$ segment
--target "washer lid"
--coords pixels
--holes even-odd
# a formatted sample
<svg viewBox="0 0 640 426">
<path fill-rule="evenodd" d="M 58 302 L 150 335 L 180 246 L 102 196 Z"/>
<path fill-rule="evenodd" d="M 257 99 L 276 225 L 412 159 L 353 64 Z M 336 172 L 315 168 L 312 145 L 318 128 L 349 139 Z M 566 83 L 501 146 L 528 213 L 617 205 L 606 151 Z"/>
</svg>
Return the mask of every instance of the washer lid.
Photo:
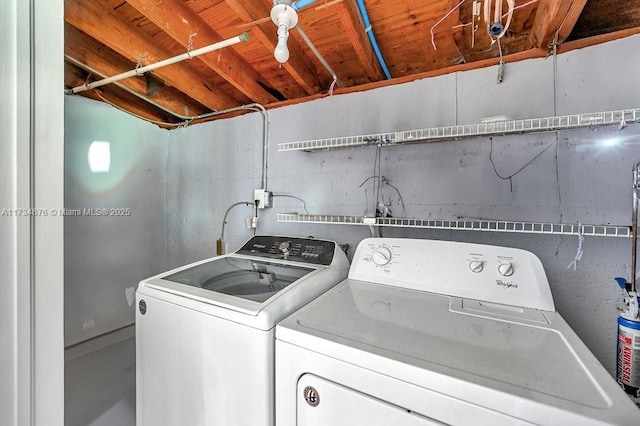
<svg viewBox="0 0 640 426">
<path fill-rule="evenodd" d="M 314 268 L 304 267 L 296 265 L 280 264 L 254 259 L 231 257 L 225 257 L 198 264 L 168 275 L 161 277 L 164 281 L 169 281 L 222 294 L 233 296 L 261 303 L 265 301 L 295 281 L 315 270 Z"/>
<path fill-rule="evenodd" d="M 432 371 L 533 400 L 551 400 L 560 399 L 584 406 L 599 408 L 609 407 L 611 402 L 595 378 L 592 369 L 598 363 L 557 313 L 482 302 L 348 279 L 284 321 L 277 328 L 277 338 L 337 358 L 339 353 L 349 353 L 349 348 L 355 348 L 361 354 L 353 359 L 363 359 L 362 351 L 373 354 L 424 370 Z M 421 381 L 418 369 L 408 380 L 415 383 Z M 383 374 L 396 375 L 395 371 L 378 371 Z"/>
<path fill-rule="evenodd" d="M 280 302 L 283 296 L 290 293 L 295 295 L 301 292 L 294 288 L 305 282 L 304 288 L 312 286 L 309 290 L 313 292 L 313 283 L 321 279 L 322 273 L 333 269 L 322 266 L 309 265 L 305 266 L 285 261 L 271 261 L 235 254 L 229 254 L 188 265 L 141 281 L 137 289 L 138 293 L 163 298 L 170 298 L 175 302 L 214 315 L 238 321 L 252 321 L 248 317 L 263 316 L 260 327 L 273 327 L 273 318 L 282 316 L 288 305 L 302 303 L 304 296 L 295 297 L 288 302 Z M 327 288 L 340 280 L 329 274 Z"/>
</svg>

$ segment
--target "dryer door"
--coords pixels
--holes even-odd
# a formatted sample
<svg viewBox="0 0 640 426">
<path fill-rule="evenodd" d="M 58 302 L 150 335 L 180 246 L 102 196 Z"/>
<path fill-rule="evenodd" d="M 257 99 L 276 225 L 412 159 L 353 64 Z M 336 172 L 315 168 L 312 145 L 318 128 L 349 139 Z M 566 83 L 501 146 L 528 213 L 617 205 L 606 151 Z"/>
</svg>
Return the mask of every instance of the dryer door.
<svg viewBox="0 0 640 426">
<path fill-rule="evenodd" d="M 298 382 L 297 401 L 297 426 L 351 426 L 356 425 L 379 426 L 399 425 L 410 426 L 443 425 L 443 423 L 430 419 L 406 409 L 314 375 L 305 373 Z"/>
</svg>

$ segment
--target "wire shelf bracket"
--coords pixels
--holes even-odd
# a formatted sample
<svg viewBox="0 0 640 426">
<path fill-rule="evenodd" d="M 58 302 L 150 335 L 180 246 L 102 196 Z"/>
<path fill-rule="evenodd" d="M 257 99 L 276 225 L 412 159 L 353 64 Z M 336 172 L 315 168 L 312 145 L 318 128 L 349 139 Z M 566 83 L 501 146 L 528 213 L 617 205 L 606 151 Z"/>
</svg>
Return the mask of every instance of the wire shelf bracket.
<svg viewBox="0 0 640 426">
<path fill-rule="evenodd" d="M 343 225 L 358 225 L 449 230 L 497 232 L 533 234 L 563 235 L 605 237 L 631 237 L 631 226 L 570 224 L 496 220 L 486 220 L 466 219 L 448 220 L 405 218 L 384 218 L 338 215 L 307 215 L 286 213 L 277 215 L 277 222 Z"/>
<path fill-rule="evenodd" d="M 616 125 L 623 127 L 629 124 L 638 123 L 640 116 L 640 108 L 539 118 L 487 122 L 476 124 L 450 126 L 353 136 L 319 139 L 282 143 L 278 144 L 278 151 L 312 151 L 372 145 L 397 145 L 419 143 L 437 142 L 482 136 L 493 136 L 553 131 L 599 126 Z"/>
</svg>

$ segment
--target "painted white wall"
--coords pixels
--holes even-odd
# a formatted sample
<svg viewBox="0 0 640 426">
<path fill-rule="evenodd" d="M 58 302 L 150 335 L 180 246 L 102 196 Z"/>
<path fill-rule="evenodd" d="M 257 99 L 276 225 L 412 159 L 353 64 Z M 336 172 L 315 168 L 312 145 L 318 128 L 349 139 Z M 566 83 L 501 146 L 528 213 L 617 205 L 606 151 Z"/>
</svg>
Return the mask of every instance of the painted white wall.
<svg viewBox="0 0 640 426">
<path fill-rule="evenodd" d="M 304 198 L 309 213 L 360 215 L 372 211 L 373 181 L 360 185 L 373 174 L 375 146 L 316 152 L 277 152 L 277 143 L 302 140 L 478 122 L 483 117 L 506 115 L 515 119 L 638 107 L 638 89 L 630 83 L 637 76 L 640 59 L 627 53 L 640 47 L 640 35 L 558 56 L 555 79 L 553 58 L 531 60 L 506 65 L 504 83 L 496 85 L 497 67 L 437 77 L 370 91 L 330 97 L 269 112 L 270 130 L 268 189 L 277 194 L 288 194 Z M 390 200 L 394 216 L 443 218 L 469 217 L 554 222 L 629 225 L 631 216 L 631 169 L 639 157 L 636 125 L 621 130 L 600 128 L 532 135 L 473 139 L 452 142 L 383 148 L 381 171 L 402 194 L 405 212 L 393 187 L 383 187 L 384 200 Z M 261 119 L 258 113 L 204 124 L 170 133 L 168 175 L 169 267 L 212 256 L 225 210 L 234 202 L 249 200 L 261 182 Z M 615 374 L 616 305 L 622 294 L 612 279 L 617 276 L 629 277 L 630 240 L 586 237 L 583 256 L 576 272 L 566 267 L 576 256 L 577 237 L 571 237 L 398 229 L 386 228 L 383 235 L 458 240 L 517 247 L 532 251 L 541 258 L 550 279 L 557 309 L 610 372 Z M 366 227 L 286 224 L 276 222 L 276 212 L 303 212 L 302 203 L 290 198 L 274 198 L 274 207 L 260 213 L 259 234 L 311 235 L 354 245 L 370 234 Z M 237 249 L 251 234 L 243 219 L 252 216 L 252 209 L 241 205 L 230 212 L 225 235 L 228 251 Z M 514 173 L 544 150 L 542 154 L 512 179 L 512 183 L 497 176 L 488 158 L 491 151 L 497 169 L 503 176 Z M 609 135 L 626 138 L 621 146 L 605 149 L 597 144 Z"/>
<path fill-rule="evenodd" d="M 0 216 L 0 250 L 0 279 L 5 285 L 0 286 L 0 345 L 3 349 L 0 353 L 0 424 L 17 425 L 19 392 L 18 388 L 17 353 L 18 340 L 17 331 L 18 308 L 17 303 L 18 279 L 18 223 L 15 217 Z M 24 108 L 18 109 L 17 27 L 17 5 L 15 1 L 7 5 L 4 13 L 0 14 L 0 49 L 4 56 L 0 69 L 0 87 L 5 99 L 0 117 L 0 133 L 5 143 L 0 144 L 0 179 L 3 183 L 0 187 L 0 209 L 17 209 L 17 198 L 19 189 L 17 180 L 18 168 L 17 156 L 18 134 L 24 135 L 24 128 L 18 120 L 18 112 L 25 112 Z"/>
<path fill-rule="evenodd" d="M 165 270 L 167 229 L 165 168 L 167 163 L 168 133 L 156 126 L 135 118 L 105 104 L 80 97 L 66 96 L 65 101 L 65 206 L 67 211 L 65 225 L 65 345 L 71 345 L 134 323 L 133 292 L 140 280 Z M 94 141 L 110 142 L 110 171 L 96 174 L 90 170 L 88 159 L 89 148 Z M 91 216 L 83 209 L 106 209 L 107 216 Z"/>
<path fill-rule="evenodd" d="M 69 345 L 133 322 L 133 307 L 128 305 L 124 289 L 134 286 L 141 278 L 213 255 L 225 212 L 232 203 L 252 200 L 253 190 L 261 186 L 262 160 L 262 116 L 258 113 L 167 132 L 87 99 L 70 97 L 66 99 L 65 208 L 131 208 L 132 217 L 66 217 L 65 341 Z M 268 189 L 277 194 L 302 197 L 310 213 L 360 215 L 373 212 L 372 181 L 375 146 L 308 153 L 277 153 L 277 143 L 318 138 L 477 122 L 482 117 L 501 115 L 520 118 L 637 107 L 638 92 L 628 87 L 640 64 L 640 59 L 622 54 L 638 47 L 638 36 L 558 56 L 555 81 L 553 59 L 539 59 L 506 65 L 504 84 L 496 85 L 496 67 L 443 76 L 365 92 L 336 96 L 269 112 Z M 640 131 L 631 125 L 625 129 L 601 128 L 533 135 L 472 139 L 463 141 L 383 148 L 381 171 L 402 194 L 404 209 L 396 191 L 388 185 L 382 190 L 395 216 L 443 218 L 468 217 L 554 222 L 628 225 L 631 217 L 631 167 L 640 158 L 635 141 Z M 616 276 L 629 277 L 630 240 L 586 237 L 583 257 L 576 271 L 566 268 L 576 255 L 577 237 L 570 237 L 398 229 L 383 229 L 385 236 L 449 239 L 517 247 L 532 251 L 541 258 L 551 282 L 557 309 L 613 375 L 615 370 L 615 321 L 620 293 L 612 278 Z M 276 196 L 273 208 L 260 212 L 260 234 L 309 235 L 355 245 L 370 234 L 367 227 L 286 224 L 276 222 L 276 213 L 304 211 L 301 201 Z M 86 160 L 87 145 L 96 139 L 113 142 L 112 173 L 103 175 L 89 173 Z M 254 214 L 252 207 L 238 206 L 230 212 L 225 236 L 228 251 L 235 250 L 252 234 L 243 221 Z M 498 178 L 488 158 L 491 151 L 497 171 L 507 176 L 543 152 L 510 181 Z M 620 147 L 604 149 L 597 143 L 613 135 L 626 138 Z M 616 60 L 611 68 L 601 65 Z"/>
<path fill-rule="evenodd" d="M 0 116 L 0 182 L 0 236 L 0 348 L 0 425 L 63 425 L 63 220 L 57 217 L 30 214 L 61 207 L 63 202 L 63 115 L 61 86 L 63 79 L 63 2 L 39 0 L 29 2 L 10 0 L 3 3 L 3 11 L 0 17 L 0 90 L 3 100 Z"/>
</svg>

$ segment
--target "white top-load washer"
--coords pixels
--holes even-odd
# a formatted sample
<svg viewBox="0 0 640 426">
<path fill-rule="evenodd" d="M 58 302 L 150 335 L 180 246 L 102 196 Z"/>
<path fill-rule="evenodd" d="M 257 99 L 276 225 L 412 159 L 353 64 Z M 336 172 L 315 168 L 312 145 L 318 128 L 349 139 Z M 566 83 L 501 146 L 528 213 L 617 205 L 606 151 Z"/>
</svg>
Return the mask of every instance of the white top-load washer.
<svg viewBox="0 0 640 426">
<path fill-rule="evenodd" d="M 276 417 L 278 426 L 308 425 L 358 426 L 454 424 L 459 425 L 640 425 L 640 412 L 555 309 L 547 278 L 539 259 L 530 253 L 519 249 L 443 241 L 380 238 L 363 240 L 356 250 L 348 278 L 276 326 Z"/>
<path fill-rule="evenodd" d="M 349 266 L 348 259 L 336 243 L 309 238 L 298 238 L 275 236 L 254 236 L 237 252 L 191 264 L 142 281 L 136 291 L 136 390 L 137 426 L 160 426 L 236 425 L 259 426 L 274 424 L 274 327 L 276 323 L 347 277 Z"/>
</svg>

